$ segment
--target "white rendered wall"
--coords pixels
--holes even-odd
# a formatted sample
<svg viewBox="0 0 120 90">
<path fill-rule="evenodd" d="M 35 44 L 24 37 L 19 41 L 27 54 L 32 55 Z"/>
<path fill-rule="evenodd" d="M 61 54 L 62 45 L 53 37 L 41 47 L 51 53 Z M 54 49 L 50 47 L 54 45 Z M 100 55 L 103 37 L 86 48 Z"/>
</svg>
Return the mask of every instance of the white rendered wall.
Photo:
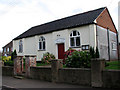
<svg viewBox="0 0 120 90">
<path fill-rule="evenodd" d="M 61 43 L 64 43 L 65 52 L 66 51 L 69 49 L 70 45 L 70 33 L 75 30 L 79 31 L 80 35 L 81 46 L 83 45 L 87 45 L 91 46 L 96 47 L 96 26 L 93 24 L 90 25 L 87 25 L 75 28 L 68 29 L 57 31 L 54 32 L 41 35 L 37 35 L 32 37 L 30 37 L 23 39 L 23 53 L 18 53 L 19 45 L 19 40 L 16 40 L 12 43 L 14 43 L 13 46 L 13 48 L 17 50 L 17 53 L 19 56 L 24 55 L 22 56 L 27 55 L 37 55 L 37 60 L 40 61 L 43 56 L 44 53 L 49 52 L 55 55 L 56 58 L 58 58 L 58 43 L 56 43 L 57 38 L 58 39 L 62 39 L 61 38 L 65 40 L 65 41 Z M 38 50 L 38 44 L 40 36 L 43 36 L 45 38 L 46 42 L 46 50 L 44 51 Z M 81 50 L 81 48 L 75 48 L 73 49 L 80 50 Z"/>
<path fill-rule="evenodd" d="M 24 48 L 26 47 L 23 47 L 23 52 L 21 53 L 19 53 L 19 41 L 22 40 L 22 41 L 25 39 L 22 39 L 18 40 L 13 40 L 13 51 L 16 50 L 17 56 L 24 56 Z M 23 42 L 23 43 L 24 43 L 25 42 Z"/>
<path fill-rule="evenodd" d="M 109 60 L 109 58 L 108 54 L 109 56 L 108 51 L 108 42 L 107 29 L 103 28 L 99 26 L 97 26 L 97 37 L 98 43 L 97 41 L 99 51 L 100 53 L 100 58 L 105 58 L 103 59 Z M 117 59 L 117 42 L 116 33 L 109 31 L 109 44 L 110 50 L 109 48 L 110 52 L 110 59 L 113 60 Z M 116 50 L 113 50 L 112 47 L 112 43 L 115 43 L 116 47 Z"/>
<path fill-rule="evenodd" d="M 118 3 L 118 32 L 119 44 L 120 42 L 120 0 Z"/>
<path fill-rule="evenodd" d="M 107 60 L 109 59 L 108 52 L 108 41 L 107 34 L 107 30 L 99 26 L 97 26 L 97 42 L 100 55 L 100 58 L 103 59 L 103 58 Z"/>
<path fill-rule="evenodd" d="M 44 51 L 37 50 L 37 60 L 41 60 L 42 57 L 45 52 L 49 52 L 55 55 L 56 58 L 58 58 L 58 49 L 57 45 L 59 44 L 55 43 L 56 40 L 60 38 L 65 39 L 65 42 L 63 42 L 64 44 L 65 51 L 66 51 L 68 50 L 70 46 L 70 41 L 69 43 L 70 39 L 70 33 L 74 30 L 75 30 L 79 31 L 80 35 L 81 45 L 91 45 L 95 46 L 95 43 L 93 42 L 91 41 L 90 43 L 90 39 L 96 38 L 95 37 L 93 34 L 94 32 L 94 30 L 93 31 L 92 33 L 90 33 L 90 29 L 94 29 L 94 28 L 94 25 L 88 26 L 90 25 L 85 25 L 87 26 L 76 27 L 78 28 L 67 29 L 59 31 L 57 31 L 50 33 L 42 35 L 37 36 L 38 38 L 37 42 L 38 41 L 40 36 L 43 36 L 45 38 L 46 42 L 46 50 Z M 73 49 L 80 50 L 81 50 L 81 48 L 75 48 Z M 96 39 L 92 40 L 94 41 Z M 91 34 L 91 38 L 90 36 Z"/>
<path fill-rule="evenodd" d="M 33 37 L 29 37 L 24 39 L 23 43 L 24 47 L 23 45 L 24 53 L 24 55 L 36 55 L 37 51 L 36 53 L 36 45 L 37 47 L 36 42 L 35 36 Z"/>
</svg>

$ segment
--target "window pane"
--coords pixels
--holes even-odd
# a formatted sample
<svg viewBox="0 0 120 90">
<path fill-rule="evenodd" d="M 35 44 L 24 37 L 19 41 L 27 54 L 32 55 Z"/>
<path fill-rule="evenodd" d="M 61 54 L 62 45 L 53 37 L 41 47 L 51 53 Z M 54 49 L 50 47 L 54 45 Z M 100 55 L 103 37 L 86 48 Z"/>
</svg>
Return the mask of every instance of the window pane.
<svg viewBox="0 0 120 90">
<path fill-rule="evenodd" d="M 76 31 L 73 31 L 73 36 L 76 36 Z"/>
<path fill-rule="evenodd" d="M 112 43 L 112 49 L 116 50 L 117 49 L 116 44 L 117 43 Z"/>
<path fill-rule="evenodd" d="M 9 48 L 8 47 L 7 52 L 9 52 Z"/>
<path fill-rule="evenodd" d="M 19 45 L 19 52 L 21 52 L 21 45 Z"/>
<path fill-rule="evenodd" d="M 45 49 L 45 42 L 43 42 L 43 49 Z"/>
<path fill-rule="evenodd" d="M 74 43 L 74 38 L 70 38 L 70 40 L 71 46 L 75 46 Z"/>
<path fill-rule="evenodd" d="M 76 46 L 80 46 L 80 37 L 76 37 Z"/>
<path fill-rule="evenodd" d="M 69 35 L 72 36 L 72 33 Z"/>
<path fill-rule="evenodd" d="M 86 50 L 90 49 L 89 48 L 88 44 L 86 47 Z"/>
<path fill-rule="evenodd" d="M 41 42 L 39 42 L 39 49 L 41 49 Z"/>
<path fill-rule="evenodd" d="M 78 34 L 79 35 L 80 35 L 79 31 Z"/>
<path fill-rule="evenodd" d="M 85 46 L 82 46 L 82 50 L 85 50 Z"/>
<path fill-rule="evenodd" d="M 23 45 L 21 45 L 21 52 L 23 52 Z"/>
<path fill-rule="evenodd" d="M 22 54 L 23 50 L 23 44 L 21 39 L 19 42 L 19 52 L 21 52 Z"/>
</svg>

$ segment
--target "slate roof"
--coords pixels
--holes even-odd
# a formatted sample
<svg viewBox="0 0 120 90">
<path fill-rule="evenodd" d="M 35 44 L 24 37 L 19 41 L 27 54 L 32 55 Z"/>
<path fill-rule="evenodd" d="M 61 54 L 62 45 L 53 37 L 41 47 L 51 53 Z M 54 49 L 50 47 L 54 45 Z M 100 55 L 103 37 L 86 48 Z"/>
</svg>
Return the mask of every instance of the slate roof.
<svg viewBox="0 0 120 90">
<path fill-rule="evenodd" d="M 76 27 L 80 26 L 94 23 L 94 21 L 106 7 L 102 7 L 104 8 L 101 8 L 94 10 L 86 12 L 71 16 L 57 20 L 50 22 L 40 25 L 33 27 L 28 30 L 17 37 L 13 39 L 15 40 L 18 40 L 19 39 L 33 36 L 47 33 L 51 32 L 65 29 L 70 28 Z"/>
</svg>

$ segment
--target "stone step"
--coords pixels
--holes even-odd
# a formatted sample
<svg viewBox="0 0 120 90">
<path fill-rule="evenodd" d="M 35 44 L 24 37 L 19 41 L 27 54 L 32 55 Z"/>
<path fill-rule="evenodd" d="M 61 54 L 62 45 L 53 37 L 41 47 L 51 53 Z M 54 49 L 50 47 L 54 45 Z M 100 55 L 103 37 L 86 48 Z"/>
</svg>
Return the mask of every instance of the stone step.
<svg viewBox="0 0 120 90">
<path fill-rule="evenodd" d="M 14 76 L 14 78 L 20 79 L 24 79 L 24 77 L 22 76 Z"/>
</svg>

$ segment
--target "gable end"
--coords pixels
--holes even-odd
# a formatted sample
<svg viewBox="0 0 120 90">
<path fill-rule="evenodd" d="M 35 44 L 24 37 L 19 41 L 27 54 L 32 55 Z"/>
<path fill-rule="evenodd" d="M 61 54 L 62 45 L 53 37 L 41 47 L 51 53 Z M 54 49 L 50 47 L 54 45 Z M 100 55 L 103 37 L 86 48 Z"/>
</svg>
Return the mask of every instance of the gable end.
<svg viewBox="0 0 120 90">
<path fill-rule="evenodd" d="M 117 31 L 112 19 L 107 8 L 105 8 L 102 13 L 98 16 L 96 20 L 97 24 L 98 25 L 102 27 L 107 29 L 107 28 L 111 31 L 117 33 Z"/>
</svg>

